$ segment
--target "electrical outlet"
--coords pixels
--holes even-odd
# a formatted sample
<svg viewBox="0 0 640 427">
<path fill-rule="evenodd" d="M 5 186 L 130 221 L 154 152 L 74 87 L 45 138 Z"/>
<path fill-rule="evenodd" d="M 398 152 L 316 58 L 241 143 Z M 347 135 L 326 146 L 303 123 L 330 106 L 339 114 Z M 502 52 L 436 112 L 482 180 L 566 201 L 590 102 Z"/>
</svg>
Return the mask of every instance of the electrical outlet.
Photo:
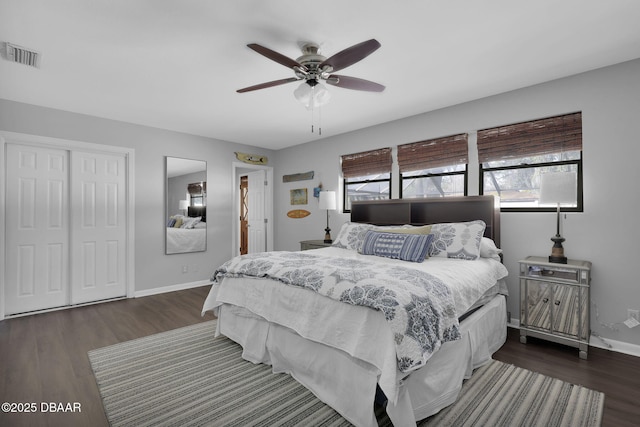
<svg viewBox="0 0 640 427">
<path fill-rule="evenodd" d="M 182 268 L 182 273 L 188 273 L 188 267 L 187 265 L 183 265 Z"/>
<path fill-rule="evenodd" d="M 640 322 L 640 310 L 628 309 L 627 312 L 627 318 L 630 319 L 635 319 L 635 320 Z"/>
</svg>

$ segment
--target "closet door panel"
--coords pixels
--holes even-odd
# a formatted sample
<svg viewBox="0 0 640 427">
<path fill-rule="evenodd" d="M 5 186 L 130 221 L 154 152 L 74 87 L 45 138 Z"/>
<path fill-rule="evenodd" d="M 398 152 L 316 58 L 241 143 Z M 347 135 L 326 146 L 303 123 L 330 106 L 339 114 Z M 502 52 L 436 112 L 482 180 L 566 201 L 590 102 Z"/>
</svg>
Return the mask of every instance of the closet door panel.
<svg viewBox="0 0 640 427">
<path fill-rule="evenodd" d="M 5 283 L 5 313 L 9 315 L 67 305 L 69 303 L 68 292 L 69 233 L 68 218 L 68 151 L 25 145 L 7 144 L 6 171 L 6 218 L 5 222 L 6 238 L 5 246 L 6 260 Z"/>
<path fill-rule="evenodd" d="M 72 255 L 72 272 L 71 299 L 72 304 L 118 297 L 126 295 L 126 214 L 125 195 L 126 173 L 124 156 L 98 153 L 78 152 L 74 151 L 71 156 L 72 184 L 71 183 L 72 204 L 78 208 L 72 211 L 71 239 Z"/>
</svg>

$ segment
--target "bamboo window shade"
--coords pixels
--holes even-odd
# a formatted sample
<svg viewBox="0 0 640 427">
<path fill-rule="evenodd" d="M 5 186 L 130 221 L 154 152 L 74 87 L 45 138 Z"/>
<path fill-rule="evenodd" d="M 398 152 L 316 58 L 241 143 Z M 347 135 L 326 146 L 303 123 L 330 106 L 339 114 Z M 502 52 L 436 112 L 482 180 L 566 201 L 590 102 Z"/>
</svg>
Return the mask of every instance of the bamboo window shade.
<svg viewBox="0 0 640 427">
<path fill-rule="evenodd" d="M 191 195 L 198 195 L 206 193 L 206 182 L 201 182 L 203 183 L 194 183 L 188 184 L 187 189 L 188 193 Z"/>
<path fill-rule="evenodd" d="M 479 163 L 494 161 L 569 151 L 582 150 L 582 123 L 581 112 L 574 113 L 514 124 L 477 131 L 477 140 Z"/>
<path fill-rule="evenodd" d="M 398 161 L 400 173 L 453 165 L 464 164 L 468 164 L 468 136 L 466 133 L 400 145 L 398 147 Z"/>
<path fill-rule="evenodd" d="M 344 178 L 350 178 L 387 173 L 391 173 L 392 163 L 391 148 L 382 148 L 374 150 L 346 155 L 341 156 L 342 164 L 342 170 Z"/>
</svg>

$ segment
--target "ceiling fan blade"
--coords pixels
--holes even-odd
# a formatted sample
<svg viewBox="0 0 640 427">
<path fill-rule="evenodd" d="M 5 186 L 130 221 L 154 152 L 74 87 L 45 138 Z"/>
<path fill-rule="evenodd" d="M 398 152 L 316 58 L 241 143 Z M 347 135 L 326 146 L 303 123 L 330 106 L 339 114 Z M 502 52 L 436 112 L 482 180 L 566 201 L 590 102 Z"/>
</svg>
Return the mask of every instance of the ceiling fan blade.
<svg viewBox="0 0 640 427">
<path fill-rule="evenodd" d="M 299 68 L 305 71 L 308 69 L 296 61 L 281 54 L 258 44 L 253 43 L 246 46 L 266 57 L 287 67 L 292 69 Z"/>
<path fill-rule="evenodd" d="M 327 77 L 326 83 L 335 86 L 347 89 L 376 92 L 381 92 L 385 90 L 385 86 L 374 82 L 363 79 L 348 76 L 338 75 L 331 75 Z"/>
<path fill-rule="evenodd" d="M 237 90 L 238 93 L 242 93 L 257 90 L 271 87 L 288 83 L 300 80 L 300 79 L 292 77 L 292 78 L 281 79 L 279 80 L 267 82 L 248 87 Z"/>
<path fill-rule="evenodd" d="M 337 71 L 345 68 L 363 59 L 375 51 L 382 45 L 375 39 L 370 39 L 370 40 L 354 45 L 339 52 L 327 59 L 319 66 L 321 70 L 324 65 L 329 65 L 332 67 L 332 71 Z"/>
</svg>

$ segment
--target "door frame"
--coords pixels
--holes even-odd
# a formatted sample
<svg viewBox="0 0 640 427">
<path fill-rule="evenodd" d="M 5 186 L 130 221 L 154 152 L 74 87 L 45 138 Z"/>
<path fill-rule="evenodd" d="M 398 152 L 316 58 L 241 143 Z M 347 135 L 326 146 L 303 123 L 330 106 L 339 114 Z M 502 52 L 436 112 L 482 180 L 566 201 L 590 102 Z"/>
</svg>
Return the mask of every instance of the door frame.
<svg viewBox="0 0 640 427">
<path fill-rule="evenodd" d="M 77 150 L 106 153 L 125 156 L 126 180 L 126 196 L 125 194 L 127 228 L 126 233 L 126 262 L 127 298 L 135 297 L 135 182 L 134 178 L 135 160 L 135 150 L 132 148 L 99 144 L 86 142 L 5 131 L 0 130 L 0 165 L 2 165 L 2 173 L 0 173 L 0 243 L 0 281 L 0 321 L 5 320 L 5 265 L 6 259 L 5 246 L 6 194 L 5 190 L 6 182 L 5 174 L 6 170 L 6 144 L 12 144 L 27 145 L 61 149 L 72 151 Z"/>
<path fill-rule="evenodd" d="M 265 189 L 265 217 L 267 220 L 266 233 L 266 245 L 268 251 L 272 251 L 274 239 L 273 216 L 273 168 L 269 166 L 259 165 L 255 165 L 239 162 L 232 162 L 232 213 L 232 230 L 233 236 L 231 240 L 232 257 L 239 254 L 240 240 L 240 226 L 239 222 L 240 214 L 239 202 L 240 194 L 240 176 L 250 171 L 261 170 L 266 170 L 267 185 Z"/>
</svg>

